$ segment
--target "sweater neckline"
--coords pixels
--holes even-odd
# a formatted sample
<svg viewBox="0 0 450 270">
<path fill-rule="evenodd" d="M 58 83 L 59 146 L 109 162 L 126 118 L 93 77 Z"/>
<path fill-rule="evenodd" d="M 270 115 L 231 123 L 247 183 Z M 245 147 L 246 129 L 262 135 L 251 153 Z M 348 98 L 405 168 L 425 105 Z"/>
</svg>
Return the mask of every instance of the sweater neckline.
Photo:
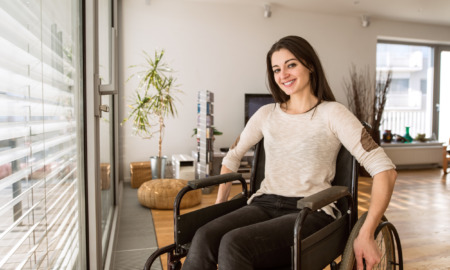
<svg viewBox="0 0 450 270">
<path fill-rule="evenodd" d="M 315 111 L 315 110 L 319 105 L 323 104 L 323 101 L 318 103 L 309 109 L 309 110 L 302 113 L 292 114 L 290 114 L 284 111 L 281 107 L 281 103 L 276 103 L 276 107 L 283 115 L 292 116 L 294 117 L 297 116 L 309 115 L 311 112 Z"/>
</svg>

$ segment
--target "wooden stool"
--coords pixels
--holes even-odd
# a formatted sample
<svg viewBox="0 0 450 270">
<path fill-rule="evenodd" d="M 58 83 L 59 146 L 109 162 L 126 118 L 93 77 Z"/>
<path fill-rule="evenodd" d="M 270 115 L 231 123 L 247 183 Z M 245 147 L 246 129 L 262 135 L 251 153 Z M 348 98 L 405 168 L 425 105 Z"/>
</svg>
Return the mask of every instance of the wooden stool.
<svg viewBox="0 0 450 270">
<path fill-rule="evenodd" d="M 130 165 L 131 183 L 131 187 L 134 188 L 139 188 L 143 183 L 152 179 L 150 161 L 146 161 L 148 162 L 131 162 Z"/>
<path fill-rule="evenodd" d="M 110 188 L 111 176 L 110 172 L 111 172 L 109 163 L 102 163 L 100 164 L 101 174 L 101 190 L 106 190 Z"/>
<path fill-rule="evenodd" d="M 141 185 L 138 190 L 138 199 L 141 205 L 154 209 L 173 209 L 175 198 L 179 191 L 187 185 L 188 180 L 174 179 L 156 179 L 145 182 Z M 187 208 L 197 205 L 201 203 L 202 193 L 200 189 L 191 191 L 185 194 L 181 202 L 180 209 Z"/>
</svg>

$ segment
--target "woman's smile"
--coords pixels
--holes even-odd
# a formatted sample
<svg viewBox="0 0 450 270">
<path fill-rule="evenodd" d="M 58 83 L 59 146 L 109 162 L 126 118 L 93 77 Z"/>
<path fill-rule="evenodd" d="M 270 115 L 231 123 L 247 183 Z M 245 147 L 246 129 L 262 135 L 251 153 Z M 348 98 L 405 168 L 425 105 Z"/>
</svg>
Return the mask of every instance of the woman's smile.
<svg viewBox="0 0 450 270">
<path fill-rule="evenodd" d="M 284 86 L 291 86 L 295 80 L 295 79 L 288 81 L 283 83 Z"/>
</svg>

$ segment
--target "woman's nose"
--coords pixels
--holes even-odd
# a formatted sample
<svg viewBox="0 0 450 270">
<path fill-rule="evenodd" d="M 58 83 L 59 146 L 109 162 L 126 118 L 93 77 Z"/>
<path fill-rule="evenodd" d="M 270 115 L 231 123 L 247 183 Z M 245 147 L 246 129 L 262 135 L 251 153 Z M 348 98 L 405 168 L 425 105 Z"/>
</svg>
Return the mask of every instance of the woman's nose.
<svg viewBox="0 0 450 270">
<path fill-rule="evenodd" d="M 289 72 L 288 74 L 287 70 L 283 69 L 280 71 L 281 78 L 285 78 L 289 77 Z"/>
</svg>

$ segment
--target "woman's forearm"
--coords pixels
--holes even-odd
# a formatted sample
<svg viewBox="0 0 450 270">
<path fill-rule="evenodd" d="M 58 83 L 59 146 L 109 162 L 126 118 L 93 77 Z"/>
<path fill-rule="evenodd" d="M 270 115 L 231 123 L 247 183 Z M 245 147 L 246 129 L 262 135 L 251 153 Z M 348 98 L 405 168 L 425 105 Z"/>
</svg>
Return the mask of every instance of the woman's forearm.
<svg viewBox="0 0 450 270">
<path fill-rule="evenodd" d="M 353 244 L 357 265 L 357 269 L 363 269 L 363 258 L 365 261 L 366 269 L 371 270 L 373 266 L 380 262 L 381 256 L 379 249 L 374 240 L 374 233 L 390 201 L 397 175 L 396 171 L 394 169 L 382 172 L 374 176 L 372 188 L 371 199 L 368 214 L 364 223 L 360 230 L 358 235 Z"/>
<path fill-rule="evenodd" d="M 396 171 L 393 169 L 379 173 L 373 177 L 373 182 L 371 194 L 371 199 L 367 218 L 361 230 L 365 231 L 373 236 L 373 234 L 389 204 L 392 194 L 397 175 Z"/>
<path fill-rule="evenodd" d="M 230 193 L 232 182 L 227 182 L 229 183 L 221 184 L 220 183 L 217 196 L 216 200 L 216 204 L 219 203 L 227 201 Z M 220 174 L 231 173 L 232 171 L 225 166 L 223 166 L 222 165 Z"/>
</svg>

